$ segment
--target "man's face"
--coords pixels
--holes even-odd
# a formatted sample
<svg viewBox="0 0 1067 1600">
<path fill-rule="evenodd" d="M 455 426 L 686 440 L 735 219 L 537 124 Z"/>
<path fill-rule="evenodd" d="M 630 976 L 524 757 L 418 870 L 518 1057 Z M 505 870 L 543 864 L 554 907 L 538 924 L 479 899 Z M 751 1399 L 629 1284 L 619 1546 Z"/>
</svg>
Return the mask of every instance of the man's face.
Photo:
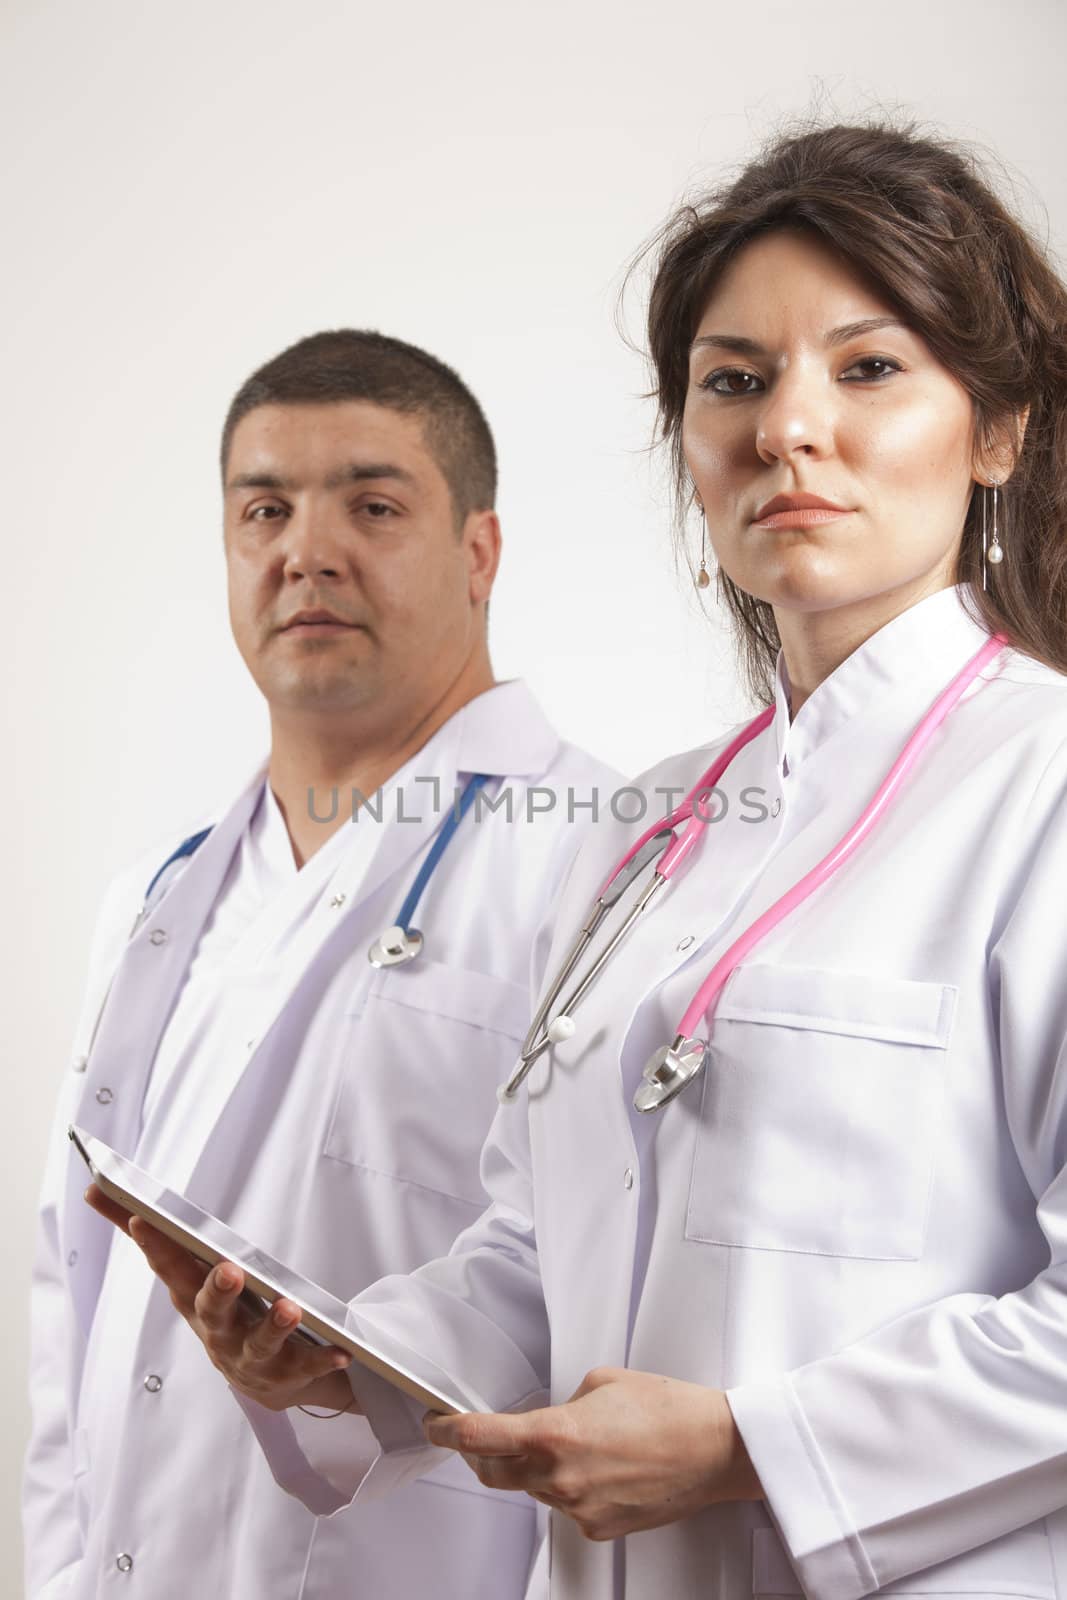
<svg viewBox="0 0 1067 1600">
<path fill-rule="evenodd" d="M 375 715 L 409 717 L 430 711 L 482 639 L 485 601 L 496 567 L 495 520 L 491 513 L 472 513 L 457 531 L 449 485 L 424 441 L 421 419 L 368 402 L 345 401 L 321 404 L 265 405 L 247 414 L 234 430 L 225 476 L 225 543 L 231 625 L 240 653 L 274 712 L 341 715 L 375 705 Z"/>
</svg>

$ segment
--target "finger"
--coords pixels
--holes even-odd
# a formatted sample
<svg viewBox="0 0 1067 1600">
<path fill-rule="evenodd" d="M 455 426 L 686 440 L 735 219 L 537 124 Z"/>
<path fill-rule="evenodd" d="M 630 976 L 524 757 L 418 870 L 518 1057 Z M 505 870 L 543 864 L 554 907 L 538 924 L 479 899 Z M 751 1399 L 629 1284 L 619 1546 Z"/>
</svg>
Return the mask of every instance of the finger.
<svg viewBox="0 0 1067 1600">
<path fill-rule="evenodd" d="M 493 1489 L 529 1492 L 534 1488 L 543 1489 L 545 1485 L 543 1472 L 537 1469 L 529 1456 L 486 1456 L 464 1455 L 463 1459 L 483 1484 Z"/>
<path fill-rule="evenodd" d="M 246 1359 L 256 1363 L 270 1361 L 277 1357 L 284 1348 L 288 1339 L 300 1324 L 300 1309 L 284 1298 L 280 1298 L 254 1323 L 245 1337 L 243 1353 Z M 302 1346 L 311 1354 L 310 1347 Z"/>
<path fill-rule="evenodd" d="M 89 1185 L 84 1196 L 87 1203 L 104 1218 L 112 1223 L 128 1234 L 131 1214 L 107 1195 L 94 1183 Z"/>
<path fill-rule="evenodd" d="M 244 1274 L 232 1263 L 224 1261 L 205 1273 L 195 1295 L 193 1309 L 204 1327 L 211 1331 L 230 1331 L 237 1323 L 237 1304 L 244 1287 Z"/>
<path fill-rule="evenodd" d="M 336 1347 L 293 1340 L 292 1335 L 299 1326 L 300 1310 L 292 1301 L 280 1299 L 253 1327 L 245 1337 L 242 1353 L 242 1364 L 253 1369 L 277 1365 L 287 1382 L 301 1387 L 319 1378 L 350 1366 L 352 1356 Z"/>
<path fill-rule="evenodd" d="M 129 1228 L 130 1236 L 143 1252 L 150 1267 L 165 1284 L 185 1312 L 191 1310 L 194 1299 L 210 1270 L 190 1252 L 176 1244 L 139 1217 L 132 1217 Z"/>
<path fill-rule="evenodd" d="M 561 1511 L 565 1509 L 561 1501 L 556 1497 L 544 1492 L 536 1491 L 529 1487 L 524 1490 L 529 1497 L 556 1511 Z"/>
<path fill-rule="evenodd" d="M 518 1415 L 509 1414 L 481 1413 L 447 1416 L 429 1412 L 423 1419 L 424 1432 L 431 1443 L 473 1457 L 524 1455 L 536 1426 L 535 1419 L 544 1413 L 532 1412 Z"/>
</svg>

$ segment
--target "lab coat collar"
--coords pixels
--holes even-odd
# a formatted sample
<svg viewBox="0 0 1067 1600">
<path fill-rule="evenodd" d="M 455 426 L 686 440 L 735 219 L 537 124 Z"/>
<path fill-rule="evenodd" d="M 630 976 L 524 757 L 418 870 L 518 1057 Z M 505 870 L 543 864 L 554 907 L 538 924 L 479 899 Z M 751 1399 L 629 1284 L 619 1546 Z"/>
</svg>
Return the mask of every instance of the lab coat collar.
<svg viewBox="0 0 1067 1600">
<path fill-rule="evenodd" d="M 404 885 L 403 872 L 413 870 L 414 858 L 430 844 L 452 806 L 455 783 L 461 773 L 479 771 L 494 776 L 537 774 L 550 765 L 560 742 L 529 692 L 521 683 L 508 683 L 481 694 L 446 721 L 375 799 L 373 813 L 369 806 L 340 830 L 374 827 L 381 835 L 368 863 L 358 851 L 357 877 L 352 878 L 353 861 L 341 838 L 333 855 L 332 872 L 322 887 L 323 899 L 335 901 L 339 909 L 309 962 L 292 965 L 288 979 L 265 994 L 262 1010 L 249 1018 L 249 1030 L 256 1043 L 231 1074 L 220 1074 L 212 1089 L 217 1104 L 205 1124 L 215 1126 L 246 1072 L 258 1066 L 275 1023 L 304 983 L 313 983 L 320 964 L 329 962 L 331 949 L 354 949 L 354 927 L 361 926 L 369 903 L 376 897 L 390 895 L 381 905 L 383 927 L 396 915 Z M 331 851 L 337 835 L 322 848 Z"/>
<path fill-rule="evenodd" d="M 522 680 L 510 680 L 497 684 L 470 700 L 441 727 L 412 759 L 411 771 L 418 769 L 419 760 L 435 757 L 438 744 L 450 745 L 455 773 L 524 777 L 541 775 L 556 761 L 561 741 L 532 692 Z M 252 812 L 267 780 L 270 759 L 263 758 L 250 775 L 234 807 L 252 806 Z M 201 820 L 198 826 L 217 823 L 231 808 L 223 807 Z M 265 805 L 276 808 L 272 793 L 267 792 Z M 397 785 L 391 778 L 384 787 L 391 790 Z"/>
<path fill-rule="evenodd" d="M 796 772 L 805 759 L 854 718 L 877 719 L 885 705 L 898 703 L 902 693 L 919 715 L 988 638 L 988 631 L 963 608 L 969 585 L 959 584 L 936 592 L 913 605 L 881 627 L 819 684 L 789 723 L 789 680 L 783 652 L 779 649 L 775 677 L 775 714 L 773 724 L 778 774 L 783 777 Z"/>
<path fill-rule="evenodd" d="M 484 773 L 490 776 L 534 776 L 542 774 L 552 765 L 560 746 L 560 740 L 529 688 L 519 679 L 498 684 L 469 701 L 453 718 L 458 730 L 457 772 Z"/>
</svg>

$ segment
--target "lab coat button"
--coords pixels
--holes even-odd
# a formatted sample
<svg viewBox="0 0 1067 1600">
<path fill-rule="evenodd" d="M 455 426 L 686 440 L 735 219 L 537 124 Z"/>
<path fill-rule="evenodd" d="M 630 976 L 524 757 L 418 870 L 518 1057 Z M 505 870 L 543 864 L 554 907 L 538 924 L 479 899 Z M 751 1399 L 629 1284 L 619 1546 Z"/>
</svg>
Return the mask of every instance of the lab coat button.
<svg viewBox="0 0 1067 1600">
<path fill-rule="evenodd" d="M 163 1388 L 163 1380 L 158 1374 L 150 1373 L 144 1378 L 144 1387 L 146 1391 L 152 1394 L 158 1393 Z"/>
<path fill-rule="evenodd" d="M 694 936 L 688 934 L 679 941 L 676 948 L 678 952 L 683 952 L 692 946 L 694 942 Z"/>
<path fill-rule="evenodd" d="M 78 1257 L 78 1253 L 76 1249 L 69 1250 L 67 1257 L 67 1266 L 73 1268 L 77 1263 Z"/>
<path fill-rule="evenodd" d="M 334 909 L 340 908 L 345 902 L 346 896 L 342 893 L 336 893 L 331 899 L 329 903 L 330 907 Z"/>
<path fill-rule="evenodd" d="M 113 1091 L 109 1087 L 103 1086 L 96 1091 L 95 1097 L 98 1103 L 102 1105 L 109 1105 L 114 1099 Z"/>
<path fill-rule="evenodd" d="M 149 935 L 149 942 L 155 946 L 160 946 L 166 943 L 168 936 L 164 929 L 156 928 Z"/>
<path fill-rule="evenodd" d="M 781 796 L 776 797 L 770 809 L 772 816 L 777 817 L 781 810 Z"/>
<path fill-rule="evenodd" d="M 116 1567 L 120 1572 L 127 1573 L 131 1571 L 133 1567 L 133 1559 L 131 1555 L 127 1553 L 120 1553 L 116 1559 Z"/>
<path fill-rule="evenodd" d="M 634 1180 L 633 1170 L 628 1167 L 625 1171 L 623 1177 L 624 1188 L 629 1191 L 633 1188 Z"/>
<path fill-rule="evenodd" d="M 87 1070 L 88 1058 L 85 1056 L 77 1056 L 72 1064 L 73 1071 L 77 1073 L 83 1073 Z"/>
</svg>

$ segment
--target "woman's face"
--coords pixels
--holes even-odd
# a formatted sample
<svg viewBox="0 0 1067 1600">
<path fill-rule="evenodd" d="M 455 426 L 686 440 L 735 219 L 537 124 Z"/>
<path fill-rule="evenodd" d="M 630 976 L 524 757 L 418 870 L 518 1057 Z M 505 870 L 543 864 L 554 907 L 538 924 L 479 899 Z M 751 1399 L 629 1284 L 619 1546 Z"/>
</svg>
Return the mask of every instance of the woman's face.
<svg viewBox="0 0 1067 1600">
<path fill-rule="evenodd" d="M 916 596 L 950 584 L 974 478 L 972 405 L 967 393 L 873 286 L 812 232 L 782 229 L 746 246 L 720 277 L 704 310 L 690 354 L 690 380 L 683 420 L 683 449 L 707 523 L 708 539 L 723 570 L 743 590 L 784 610 L 814 612 L 858 604 L 895 591 Z M 777 497 L 825 499 L 838 509 L 767 508 Z"/>
</svg>

